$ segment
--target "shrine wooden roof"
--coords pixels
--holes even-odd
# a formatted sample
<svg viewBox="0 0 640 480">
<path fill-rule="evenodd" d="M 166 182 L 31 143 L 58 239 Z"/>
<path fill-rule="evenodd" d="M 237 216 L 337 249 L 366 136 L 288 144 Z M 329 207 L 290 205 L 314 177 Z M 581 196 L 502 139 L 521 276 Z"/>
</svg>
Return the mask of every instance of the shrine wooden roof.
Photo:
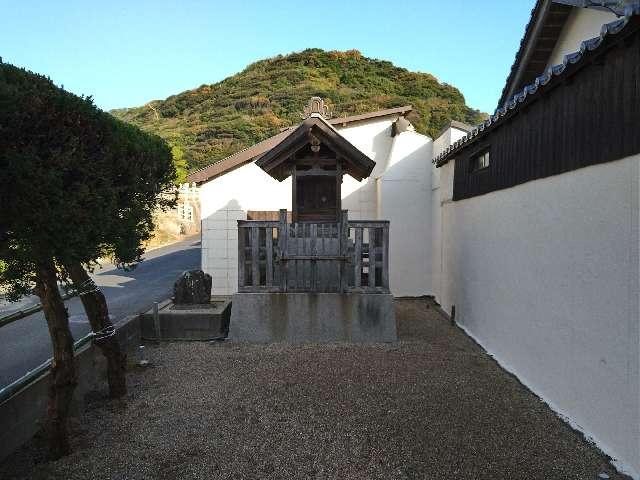
<svg viewBox="0 0 640 480">
<path fill-rule="evenodd" d="M 318 140 L 321 145 L 329 149 L 337 160 L 341 161 L 343 171 L 358 180 L 368 177 L 375 166 L 375 162 L 359 150 L 345 138 L 320 115 L 312 115 L 301 123 L 298 127 L 293 130 L 280 142 L 272 148 L 256 161 L 257 165 L 270 175 L 280 181 L 290 176 L 291 164 L 296 162 L 295 154 L 311 144 L 314 138 Z"/>
</svg>

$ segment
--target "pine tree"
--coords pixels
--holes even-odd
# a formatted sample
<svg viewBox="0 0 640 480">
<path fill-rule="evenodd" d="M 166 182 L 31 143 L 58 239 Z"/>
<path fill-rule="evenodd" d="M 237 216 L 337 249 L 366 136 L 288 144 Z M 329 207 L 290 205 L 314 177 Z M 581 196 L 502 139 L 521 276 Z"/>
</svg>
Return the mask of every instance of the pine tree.
<svg viewBox="0 0 640 480">
<path fill-rule="evenodd" d="M 93 329 L 99 331 L 100 347 L 108 359 L 111 396 L 122 395 L 126 390 L 124 379 L 124 358 L 110 332 L 112 328 L 104 298 L 89 281 L 85 268 L 91 268 L 100 257 L 111 256 L 122 266 L 131 266 L 140 261 L 143 241 L 149 238 L 153 229 L 152 214 L 155 209 L 173 204 L 171 196 L 164 194 L 172 189 L 175 173 L 171 152 L 164 141 L 117 120 L 96 108 L 90 97 L 77 97 L 55 86 L 49 79 L 0 62 L 0 263 L 0 285 L 8 289 L 9 297 L 14 298 L 35 292 L 41 301 L 53 345 L 47 424 L 52 458 L 57 458 L 70 452 L 67 430 L 69 405 L 78 379 L 74 364 L 73 339 L 69 328 L 68 315 L 60 294 L 59 284 L 66 283 L 79 290 Z"/>
</svg>

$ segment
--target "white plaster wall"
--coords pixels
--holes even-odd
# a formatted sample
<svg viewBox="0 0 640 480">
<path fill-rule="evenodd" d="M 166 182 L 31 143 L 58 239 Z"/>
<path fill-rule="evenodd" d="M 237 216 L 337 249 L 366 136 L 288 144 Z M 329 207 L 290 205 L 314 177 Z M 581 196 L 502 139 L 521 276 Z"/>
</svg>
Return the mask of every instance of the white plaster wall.
<svg viewBox="0 0 640 480">
<path fill-rule="evenodd" d="M 212 291 L 218 295 L 228 295 L 237 291 L 237 220 L 245 220 L 248 210 L 278 210 L 282 208 L 291 209 L 291 179 L 279 183 L 252 162 L 202 185 L 200 190 L 202 215 L 202 225 L 201 268 L 212 276 Z"/>
<path fill-rule="evenodd" d="M 349 219 L 354 220 L 377 220 L 376 178 L 370 177 L 359 182 L 349 176 L 345 176 L 343 180 L 342 189 L 342 209 L 348 210 Z"/>
<path fill-rule="evenodd" d="M 438 155 L 454 142 L 450 139 L 452 139 L 452 132 L 456 132 L 461 131 L 450 127 L 443 131 L 441 135 L 434 140 L 433 153 L 434 157 Z"/>
<path fill-rule="evenodd" d="M 640 479 L 639 298 L 639 277 L 638 236 L 640 155 L 617 161 L 581 169 L 465 200 L 450 203 L 453 162 L 449 162 L 441 171 L 443 209 L 442 230 L 443 276 L 437 298 L 447 311 L 456 305 L 456 320 L 503 365 L 579 429 L 591 437 L 628 472 Z"/>
<path fill-rule="evenodd" d="M 386 162 L 391 148 L 393 137 L 391 137 L 391 131 L 393 122 L 397 119 L 397 115 L 390 117 L 386 117 L 350 124 L 346 127 L 334 126 L 342 136 L 373 160 L 376 164 L 370 177 L 375 178 L 384 172 L 386 168 Z"/>
<path fill-rule="evenodd" d="M 391 135 L 392 123 L 398 118 L 394 116 L 371 120 L 364 122 L 359 122 L 343 128 L 337 127 L 340 133 L 357 148 L 375 161 L 376 165 L 368 178 L 360 182 L 348 176 L 344 177 L 342 188 L 343 209 L 349 210 L 349 218 L 355 220 L 378 219 L 378 212 L 376 178 L 383 174 L 386 169 L 393 139 Z"/>
<path fill-rule="evenodd" d="M 467 135 L 466 131 L 453 127 L 449 127 L 435 140 L 433 142 L 433 151 L 432 156 L 435 157 L 441 153 L 447 148 L 460 139 Z M 440 185 L 440 175 L 441 169 L 433 167 L 432 165 L 431 178 L 432 189 L 437 189 Z"/>
<path fill-rule="evenodd" d="M 441 183 L 443 183 L 448 190 L 451 190 L 452 184 L 452 178 L 449 178 L 450 171 L 445 168 L 437 168 L 431 163 L 431 185 L 430 200 L 431 216 L 430 231 L 431 245 L 429 269 L 430 269 L 432 291 L 430 293 L 438 298 L 440 297 L 442 272 L 442 226 Z M 433 143 L 433 157 L 437 156 L 448 147 L 466 135 L 468 132 L 455 128 L 447 128 Z M 443 197 L 450 199 L 453 193 L 449 191 Z M 441 181 L 441 175 L 444 170 L 444 182 Z"/>
<path fill-rule="evenodd" d="M 585 8 L 579 8 L 575 7 L 570 14 L 562 31 L 546 68 L 562 63 L 563 59 L 566 54 L 575 52 L 579 50 L 581 42 L 594 37 L 599 36 L 602 25 L 616 20 L 618 18 L 614 14 L 610 12 Z"/>
<path fill-rule="evenodd" d="M 434 140 L 433 145 L 433 157 L 437 156 L 453 143 L 452 138 L 452 131 L 455 131 L 451 128 L 447 128 L 438 138 Z M 431 174 L 432 185 L 432 189 L 438 189 L 440 185 L 440 169 L 433 166 Z M 455 129 L 456 132 L 460 130 Z"/>
<path fill-rule="evenodd" d="M 430 138 L 412 131 L 406 131 L 394 137 L 386 171 L 379 177 L 380 218 L 390 220 L 389 272 L 391 292 L 396 296 L 416 296 L 432 294 L 430 261 L 431 243 L 430 239 L 431 217 L 430 199 L 431 185 L 431 163 L 433 143 Z"/>
</svg>

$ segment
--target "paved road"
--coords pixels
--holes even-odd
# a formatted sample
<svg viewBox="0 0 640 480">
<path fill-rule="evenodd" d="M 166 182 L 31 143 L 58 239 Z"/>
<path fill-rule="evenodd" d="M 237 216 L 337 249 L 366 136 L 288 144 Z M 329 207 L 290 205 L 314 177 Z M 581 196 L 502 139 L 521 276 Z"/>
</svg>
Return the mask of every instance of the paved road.
<svg viewBox="0 0 640 480">
<path fill-rule="evenodd" d="M 173 284 L 180 273 L 187 269 L 200 268 L 200 242 L 196 236 L 188 240 L 148 252 L 145 256 L 145 260 L 135 269 L 129 272 L 116 269 L 112 264 L 107 264 L 93 275 L 94 280 L 100 287 L 106 296 L 111 316 L 115 320 L 150 309 L 153 302 L 165 299 L 171 295 Z M 50 339 L 43 314 L 40 312 L 0 328 L 0 388 L 22 376 L 51 357 Z M 79 298 L 73 298 L 66 302 L 69 313 L 72 332 L 76 340 L 87 334 L 91 330 Z M 10 306 L 4 306 L 0 311 L 2 317 L 10 310 Z M 27 306 L 34 299 L 25 299 L 21 304 L 21 308 Z"/>
</svg>

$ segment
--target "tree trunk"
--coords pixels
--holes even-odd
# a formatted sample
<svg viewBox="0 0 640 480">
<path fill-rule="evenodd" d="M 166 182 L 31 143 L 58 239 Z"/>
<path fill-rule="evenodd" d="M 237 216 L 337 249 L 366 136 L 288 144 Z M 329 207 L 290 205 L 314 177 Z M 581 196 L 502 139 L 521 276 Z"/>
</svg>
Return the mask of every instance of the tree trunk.
<svg viewBox="0 0 640 480">
<path fill-rule="evenodd" d="M 70 447 L 67 429 L 67 423 L 70 405 L 77 382 L 77 377 L 73 347 L 73 338 L 69 329 L 68 314 L 58 289 L 56 271 L 53 261 L 50 260 L 38 266 L 38 273 L 36 281 L 36 292 L 41 302 L 52 342 L 53 350 L 53 357 L 50 371 L 51 381 L 48 392 L 47 421 L 50 454 L 55 460 L 70 453 Z"/>
<path fill-rule="evenodd" d="M 80 263 L 74 263 L 65 266 L 72 281 L 79 290 L 81 300 L 94 334 L 114 326 L 110 320 L 106 300 L 103 294 Z M 121 352 L 120 346 L 115 335 L 109 335 L 102 337 L 98 337 L 95 342 L 107 360 L 107 373 L 110 397 L 117 398 L 126 395 L 127 391 L 125 372 L 126 368 L 126 354 Z"/>
</svg>

